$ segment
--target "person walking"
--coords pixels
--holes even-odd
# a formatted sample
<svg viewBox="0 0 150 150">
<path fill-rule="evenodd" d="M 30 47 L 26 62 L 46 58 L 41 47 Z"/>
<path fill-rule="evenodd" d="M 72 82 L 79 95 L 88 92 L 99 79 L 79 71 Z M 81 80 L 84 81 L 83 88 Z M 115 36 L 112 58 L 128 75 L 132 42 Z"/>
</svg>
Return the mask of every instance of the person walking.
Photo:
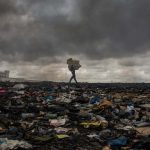
<svg viewBox="0 0 150 150">
<path fill-rule="evenodd" d="M 72 75 L 69 81 L 69 88 L 70 90 L 70 85 L 72 80 L 74 79 L 75 83 L 78 84 L 76 77 L 76 75 L 75 71 L 79 69 L 81 66 L 79 63 L 79 61 L 75 60 L 74 60 L 71 58 L 67 60 L 68 68 Z"/>
</svg>

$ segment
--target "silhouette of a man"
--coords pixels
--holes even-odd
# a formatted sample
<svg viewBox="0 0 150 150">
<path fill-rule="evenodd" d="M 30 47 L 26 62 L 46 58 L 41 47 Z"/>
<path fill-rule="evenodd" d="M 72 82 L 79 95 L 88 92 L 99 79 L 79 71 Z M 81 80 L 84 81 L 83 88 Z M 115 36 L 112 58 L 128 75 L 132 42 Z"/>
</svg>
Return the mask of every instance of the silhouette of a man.
<svg viewBox="0 0 150 150">
<path fill-rule="evenodd" d="M 77 85 L 78 82 L 77 82 L 75 70 L 77 70 L 82 66 L 78 63 L 80 62 L 76 60 L 74 60 L 71 58 L 67 60 L 68 68 L 72 74 L 72 75 L 69 81 L 69 86 L 70 86 L 72 79 L 73 81 L 73 78 Z"/>
</svg>

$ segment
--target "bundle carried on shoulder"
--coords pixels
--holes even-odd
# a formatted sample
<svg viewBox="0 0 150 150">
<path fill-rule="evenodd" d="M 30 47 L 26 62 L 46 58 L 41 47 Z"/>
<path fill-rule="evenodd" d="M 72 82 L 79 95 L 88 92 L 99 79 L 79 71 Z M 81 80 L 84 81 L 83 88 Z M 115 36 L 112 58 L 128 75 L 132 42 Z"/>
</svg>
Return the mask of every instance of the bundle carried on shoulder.
<svg viewBox="0 0 150 150">
<path fill-rule="evenodd" d="M 72 68 L 72 67 L 76 70 L 77 70 L 81 67 L 80 62 L 79 60 L 74 60 L 71 58 L 70 57 L 67 61 L 68 67 L 70 71 Z"/>
</svg>

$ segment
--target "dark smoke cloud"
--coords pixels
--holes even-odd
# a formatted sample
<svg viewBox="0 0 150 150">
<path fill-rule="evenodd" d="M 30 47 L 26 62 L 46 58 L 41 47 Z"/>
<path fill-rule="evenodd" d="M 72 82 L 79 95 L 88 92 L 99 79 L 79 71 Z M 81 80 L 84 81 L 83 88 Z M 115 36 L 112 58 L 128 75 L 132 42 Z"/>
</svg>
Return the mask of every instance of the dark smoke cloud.
<svg viewBox="0 0 150 150">
<path fill-rule="evenodd" d="M 0 59 L 10 61 L 16 61 L 20 60 L 25 61 L 31 61 L 46 57 L 52 60 L 58 56 L 74 55 L 78 55 L 80 54 L 92 59 L 118 58 L 132 56 L 149 51 L 150 45 L 150 18 L 149 20 L 150 12 L 150 0 L 75 0 L 5 0 L 1 0 L 0 3 Z"/>
<path fill-rule="evenodd" d="M 15 6 L 12 0 L 1 0 L 0 3 L 0 16 L 5 15 L 9 13 L 15 13 L 16 11 Z"/>
</svg>

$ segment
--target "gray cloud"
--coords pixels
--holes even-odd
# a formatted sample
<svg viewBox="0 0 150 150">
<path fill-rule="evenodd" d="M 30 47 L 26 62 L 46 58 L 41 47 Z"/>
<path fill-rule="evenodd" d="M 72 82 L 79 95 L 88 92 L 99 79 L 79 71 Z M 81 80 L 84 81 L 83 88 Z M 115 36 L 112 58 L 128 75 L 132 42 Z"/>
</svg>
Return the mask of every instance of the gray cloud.
<svg viewBox="0 0 150 150">
<path fill-rule="evenodd" d="M 1 0 L 0 3 L 0 16 L 5 15 L 9 13 L 15 13 L 16 11 L 15 6 L 12 0 Z"/>
<path fill-rule="evenodd" d="M 29 61 L 47 56 L 51 57 L 58 56 L 64 56 L 67 54 L 83 54 L 92 59 L 99 59 L 124 57 L 142 53 L 148 51 L 150 47 L 149 43 L 150 41 L 150 32 L 149 28 L 150 24 L 150 8 L 149 10 L 150 0 L 111 0 L 101 0 L 97 1 L 89 0 L 54 0 L 56 1 L 50 0 L 12 0 L 2 0 L 0 3 L 0 13 L 4 15 L 1 16 L 0 31 L 0 45 L 1 59 L 10 59 L 12 57 L 22 60 Z M 12 14 L 14 10 L 21 13 Z"/>
</svg>

